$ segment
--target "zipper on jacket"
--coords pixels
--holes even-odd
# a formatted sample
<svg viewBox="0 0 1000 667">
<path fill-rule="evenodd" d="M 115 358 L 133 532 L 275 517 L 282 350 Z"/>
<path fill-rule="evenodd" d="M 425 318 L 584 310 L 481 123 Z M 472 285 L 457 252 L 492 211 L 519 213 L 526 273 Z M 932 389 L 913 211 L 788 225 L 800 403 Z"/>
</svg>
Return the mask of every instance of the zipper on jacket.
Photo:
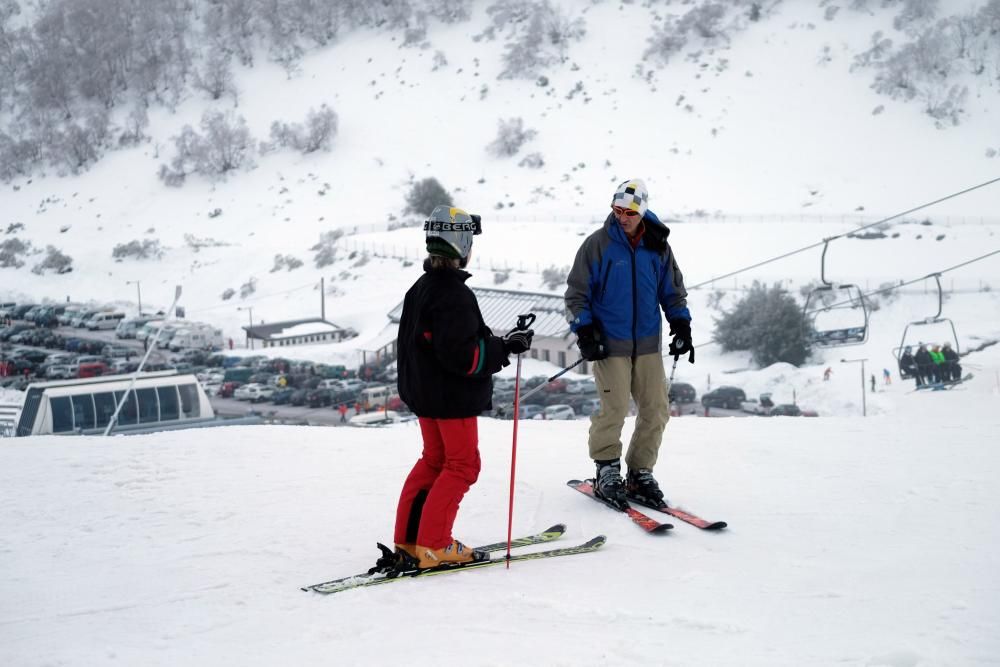
<svg viewBox="0 0 1000 667">
<path fill-rule="evenodd" d="M 637 315 L 638 307 L 637 284 L 636 249 L 631 248 L 631 244 L 629 244 L 631 251 L 632 304 L 633 308 L 632 317 L 632 352 L 631 356 L 634 361 L 637 355 Z"/>
<path fill-rule="evenodd" d="M 609 280 L 612 264 L 610 258 L 606 266 L 602 283 L 601 298 L 602 303 L 606 294 L 607 285 Z"/>
</svg>

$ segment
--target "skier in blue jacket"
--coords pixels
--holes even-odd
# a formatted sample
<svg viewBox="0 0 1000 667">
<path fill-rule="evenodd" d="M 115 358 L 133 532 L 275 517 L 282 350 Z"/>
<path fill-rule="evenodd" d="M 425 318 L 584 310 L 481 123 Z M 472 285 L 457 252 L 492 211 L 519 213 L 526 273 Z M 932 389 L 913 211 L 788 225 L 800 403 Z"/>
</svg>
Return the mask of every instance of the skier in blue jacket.
<svg viewBox="0 0 1000 667">
<path fill-rule="evenodd" d="M 613 196 L 612 211 L 601 228 L 587 238 L 578 251 L 567 281 L 565 297 L 572 332 L 576 333 L 582 357 L 591 361 L 602 409 L 590 417 L 589 452 L 596 465 L 595 491 L 600 497 L 624 509 L 629 498 L 658 507 L 665 499 L 652 473 L 669 416 L 669 403 L 661 350 L 661 309 L 668 321 L 672 337 L 669 352 L 677 358 L 688 353 L 690 364 L 694 362 L 689 313 L 682 274 L 667 240 L 669 231 L 648 208 L 648 192 L 642 180 L 634 179 L 621 183 Z M 625 457 L 628 473 L 624 481 L 621 472 L 621 432 L 633 396 L 638 410 L 635 428 Z"/>
</svg>

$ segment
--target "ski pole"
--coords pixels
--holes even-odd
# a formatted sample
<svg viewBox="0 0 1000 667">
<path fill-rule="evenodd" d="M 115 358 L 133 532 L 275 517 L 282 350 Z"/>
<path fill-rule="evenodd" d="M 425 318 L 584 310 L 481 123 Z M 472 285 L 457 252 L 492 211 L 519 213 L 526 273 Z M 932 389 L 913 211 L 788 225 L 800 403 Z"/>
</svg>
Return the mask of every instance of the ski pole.
<svg viewBox="0 0 1000 667">
<path fill-rule="evenodd" d="M 522 356 L 520 352 L 517 356 L 517 362 L 515 382 L 512 447 L 508 518 L 508 533 L 506 559 L 505 567 L 509 569 L 511 554 L 513 508 L 514 499 L 517 439 L 519 416 L 519 395 Z M 537 317 L 532 313 L 524 315 L 519 315 L 516 327 L 519 330 L 527 330 Z"/>
</svg>

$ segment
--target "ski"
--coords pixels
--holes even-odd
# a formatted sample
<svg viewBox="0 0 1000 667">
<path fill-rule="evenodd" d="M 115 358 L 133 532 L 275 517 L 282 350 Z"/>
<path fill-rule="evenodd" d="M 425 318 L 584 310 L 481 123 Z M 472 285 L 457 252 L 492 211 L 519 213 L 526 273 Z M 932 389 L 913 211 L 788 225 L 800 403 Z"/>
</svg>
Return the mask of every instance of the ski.
<svg viewBox="0 0 1000 667">
<path fill-rule="evenodd" d="M 726 528 L 728 524 L 724 521 L 709 521 L 684 510 L 675 507 L 671 507 L 665 503 L 658 505 L 645 502 L 641 499 L 633 496 L 628 496 L 629 500 L 644 506 L 667 514 L 699 528 L 705 530 L 720 530 Z"/>
<path fill-rule="evenodd" d="M 537 534 L 516 538 L 511 541 L 511 548 L 526 546 L 548 542 L 560 538 L 565 532 L 566 528 L 565 524 L 557 524 Z M 367 573 L 360 574 L 320 583 L 302 588 L 303 591 L 313 590 L 320 586 L 328 586 L 350 580 L 362 580 L 376 578 L 380 576 Z M 474 548 L 481 551 L 493 552 L 504 550 L 507 546 L 507 541 L 502 541 Z"/>
<path fill-rule="evenodd" d="M 605 536 L 600 535 L 580 545 L 558 548 L 537 552 L 516 554 L 511 556 L 492 560 L 475 562 L 462 565 L 442 566 L 438 568 L 404 571 L 393 577 L 389 577 L 382 573 L 358 575 L 308 587 L 301 590 L 312 591 L 322 594 L 331 594 L 351 589 L 381 585 L 413 578 L 457 573 L 468 570 L 479 569 L 511 562 L 543 559 L 592 552 L 602 547 L 606 541 Z M 502 542 L 502 547 L 506 548 L 506 542 Z"/>
<path fill-rule="evenodd" d="M 597 496 L 594 491 L 593 480 L 571 480 L 567 482 L 568 486 L 601 503 L 617 511 L 627 515 L 633 522 L 648 533 L 661 534 L 673 528 L 672 524 L 659 522 L 645 514 L 630 507 L 623 509 Z"/>
</svg>

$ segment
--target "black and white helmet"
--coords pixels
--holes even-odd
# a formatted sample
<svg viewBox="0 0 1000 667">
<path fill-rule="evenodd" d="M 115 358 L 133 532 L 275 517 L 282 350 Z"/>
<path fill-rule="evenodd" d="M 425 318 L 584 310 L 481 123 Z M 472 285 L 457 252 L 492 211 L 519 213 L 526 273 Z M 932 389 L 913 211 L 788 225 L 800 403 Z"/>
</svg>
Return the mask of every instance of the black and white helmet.
<svg viewBox="0 0 1000 667">
<path fill-rule="evenodd" d="M 427 249 L 429 253 L 466 261 L 472 248 L 473 236 L 481 233 L 481 218 L 477 215 L 472 215 L 461 209 L 444 205 L 435 206 L 429 218 L 424 224 L 426 235 Z"/>
</svg>

